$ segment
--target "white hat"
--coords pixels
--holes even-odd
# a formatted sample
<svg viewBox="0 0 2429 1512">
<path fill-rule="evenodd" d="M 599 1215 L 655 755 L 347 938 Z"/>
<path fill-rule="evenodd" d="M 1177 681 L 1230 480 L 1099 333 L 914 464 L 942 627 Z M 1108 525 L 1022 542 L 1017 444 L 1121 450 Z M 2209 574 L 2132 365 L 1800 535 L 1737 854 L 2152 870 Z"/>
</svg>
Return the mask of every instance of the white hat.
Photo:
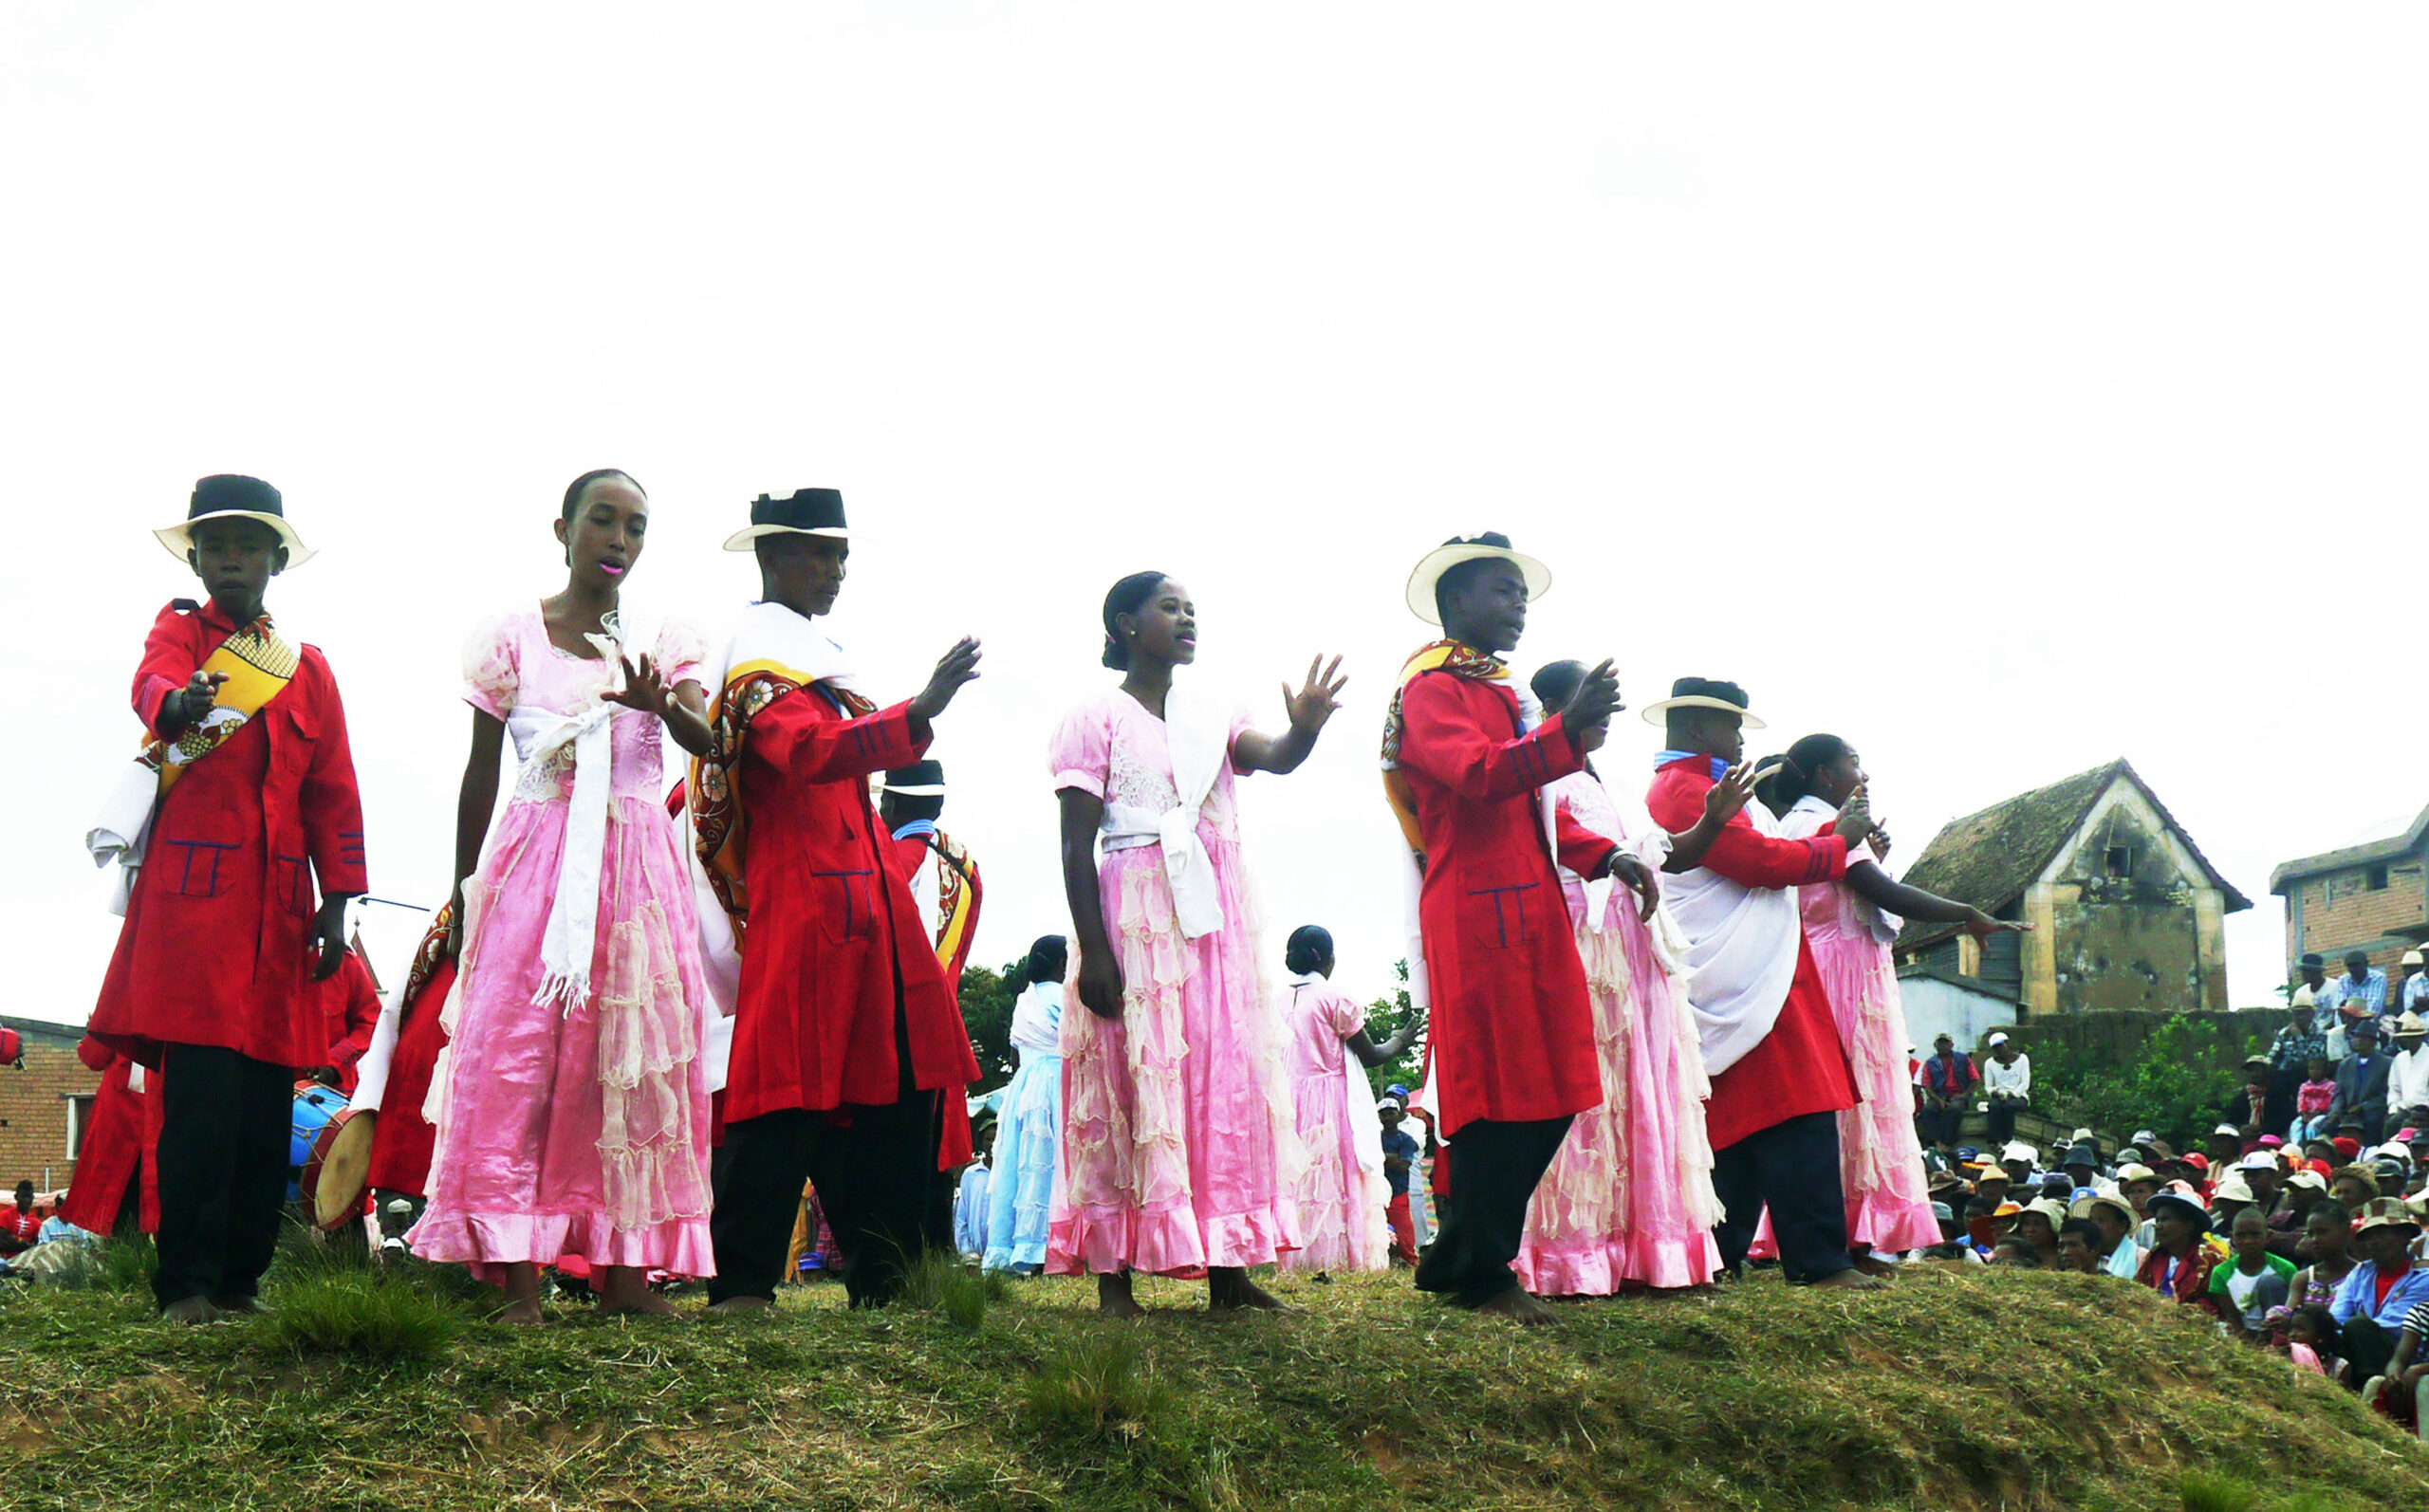
<svg viewBox="0 0 2429 1512">
<path fill-rule="evenodd" d="M 2418 966 L 2425 964 L 2421 950 L 2414 949 L 2405 951 L 2401 956 L 2399 964 L 2405 966 Z"/>
<path fill-rule="evenodd" d="M 2008 1042 L 2009 1037 L 2003 1032 L 1993 1032 L 1987 1041 L 1988 1045 L 1993 1048 Z"/>
<path fill-rule="evenodd" d="M 2012 1160 L 2032 1164 L 2037 1160 L 2037 1152 L 2033 1147 L 2021 1141 L 2012 1141 L 2001 1150 L 2000 1159 L 2002 1163 Z"/>
<path fill-rule="evenodd" d="M 1739 715 L 1742 728 L 1753 731 L 1767 728 L 1765 721 L 1748 711 L 1748 695 L 1736 684 L 1691 676 L 1674 679 L 1670 696 L 1646 707 L 1641 712 L 1646 724 L 1662 725 L 1667 711 L 1676 709 L 1712 709 Z M 1771 768 L 1786 765 L 1785 757 L 1778 762 L 1765 764 Z"/>
<path fill-rule="evenodd" d="M 2214 1136 L 2221 1135 L 2240 1138 L 2241 1131 L 2235 1124 L 2222 1122 L 2211 1131 Z"/>
<path fill-rule="evenodd" d="M 2232 1172 L 2215 1187 L 2212 1193 L 2213 1204 L 2221 1201 L 2231 1201 L 2251 1204 L 2256 1203 L 2257 1197 L 2241 1176 Z"/>
<path fill-rule="evenodd" d="M 2300 1188 L 2324 1192 L 2327 1189 L 2327 1181 L 2320 1173 L 2306 1167 L 2294 1171 L 2288 1177 L 2287 1184 L 2289 1188 Z"/>
<path fill-rule="evenodd" d="M 1377 1113 L 1387 1110 L 1406 1112 L 1401 1103 L 1397 1097 L 1386 1096 L 1378 1099 L 1376 1106 Z"/>
<path fill-rule="evenodd" d="M 2120 1188 L 2137 1181 L 2159 1181 L 2158 1173 L 2149 1167 L 2139 1163 L 2128 1163 L 2120 1167 L 2115 1173 L 2115 1178 Z"/>
<path fill-rule="evenodd" d="M 2232 1169 L 2241 1171 L 2278 1171 L 2281 1168 L 2273 1155 L 2264 1151 L 2255 1151 L 2239 1159 Z"/>
<path fill-rule="evenodd" d="M 2069 1137 L 2069 1143 L 2095 1141 L 2095 1135 L 2089 1128 L 2078 1127 L 2072 1133 Z"/>
<path fill-rule="evenodd" d="M 2399 1141 L 2390 1139 L 2375 1149 L 2368 1152 L 2368 1155 L 2373 1158 L 2387 1156 L 2402 1161 L 2408 1165 L 2410 1161 L 2410 1152 L 2409 1147 Z"/>
<path fill-rule="evenodd" d="M 198 479 L 190 497 L 188 519 L 176 525 L 152 531 L 166 550 L 183 562 L 193 549 L 192 527 L 215 519 L 247 519 L 268 526 L 273 531 L 287 553 L 287 569 L 299 566 L 315 555 L 283 515 L 283 497 L 274 487 L 257 478 L 237 474 L 218 474 Z"/>
<path fill-rule="evenodd" d="M 1444 571 L 1464 562 L 1487 559 L 1509 562 L 1519 568 L 1530 601 L 1547 595 L 1552 583 L 1549 569 L 1539 560 L 1512 550 L 1508 538 L 1496 532 L 1484 532 L 1471 538 L 1454 538 L 1421 558 L 1408 580 L 1405 598 L 1407 605 L 1418 618 L 1430 624 L 1440 624 L 1434 590 Z"/>
<path fill-rule="evenodd" d="M 2307 984 L 2297 986 L 2290 1001 L 2290 1007 L 2316 1007 L 2316 998 L 2311 988 Z"/>
</svg>

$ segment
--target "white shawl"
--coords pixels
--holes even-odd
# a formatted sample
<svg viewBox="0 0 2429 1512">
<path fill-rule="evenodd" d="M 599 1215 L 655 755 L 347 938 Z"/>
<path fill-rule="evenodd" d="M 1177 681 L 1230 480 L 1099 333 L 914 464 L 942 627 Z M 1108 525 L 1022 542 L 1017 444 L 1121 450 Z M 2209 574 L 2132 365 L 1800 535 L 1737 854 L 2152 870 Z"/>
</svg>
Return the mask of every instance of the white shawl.
<svg viewBox="0 0 2429 1512">
<path fill-rule="evenodd" d="M 1751 889 L 1701 866 L 1667 878 L 1663 902 L 1686 940 L 1687 989 L 1708 1074 L 1717 1076 L 1745 1056 L 1771 1031 L 1784 1005 L 1799 959 L 1800 927 L 1796 889 Z M 1771 839 L 1783 838 L 1777 821 L 1758 801 L 1742 811 L 1758 832 Z"/>
<path fill-rule="evenodd" d="M 1033 1056 L 1060 1056 L 1060 1023 L 1064 1008 L 1064 995 L 1061 984 L 1049 982 L 1031 983 L 1016 1001 L 1009 1033 L 1011 1042 L 1020 1053 L 1024 1064 Z"/>
<path fill-rule="evenodd" d="M 1159 843 L 1178 923 L 1185 937 L 1194 940 L 1218 931 L 1225 923 L 1213 862 L 1196 832 L 1199 816 L 1229 756 L 1230 718 L 1225 709 L 1197 698 L 1177 679 L 1167 690 L 1164 723 L 1177 802 L 1172 809 L 1159 814 L 1145 808 L 1106 801 L 1102 832 L 1107 852 Z"/>
</svg>

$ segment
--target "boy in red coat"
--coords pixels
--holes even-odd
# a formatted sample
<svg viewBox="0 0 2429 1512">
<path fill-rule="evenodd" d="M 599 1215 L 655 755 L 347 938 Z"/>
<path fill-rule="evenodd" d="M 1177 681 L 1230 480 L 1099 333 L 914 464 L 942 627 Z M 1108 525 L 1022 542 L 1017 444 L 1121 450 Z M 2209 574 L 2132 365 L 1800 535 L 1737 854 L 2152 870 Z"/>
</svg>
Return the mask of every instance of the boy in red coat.
<svg viewBox="0 0 2429 1512">
<path fill-rule="evenodd" d="M 1565 708 L 1538 720 L 1533 697 L 1498 658 L 1519 641 L 1530 599 L 1548 588 L 1549 572 L 1496 533 L 1446 544 L 1420 562 L 1407 588 L 1411 611 L 1442 626 L 1447 636 L 1420 650 L 1405 667 L 1385 731 L 1386 782 L 1423 875 L 1418 908 L 1440 1131 L 1452 1156 L 1439 1233 L 1415 1273 L 1418 1289 L 1446 1294 L 1458 1305 L 1542 1323 L 1553 1315 L 1520 1288 L 1510 1267 L 1518 1253 L 1528 1203 L 1576 1114 L 1602 1101 L 1587 986 L 1567 914 L 1553 857 L 1588 878 L 1615 873 L 1641 891 L 1655 884 L 1638 860 L 1546 805 L 1539 789 L 1582 766 L 1574 731 L 1597 726 L 1619 706 L 1616 677 L 1607 661 L 1586 676 Z"/>
<path fill-rule="evenodd" d="M 927 759 L 886 771 L 879 816 L 891 838 L 922 926 L 927 929 L 958 1009 L 958 986 L 973 943 L 985 894 L 979 867 L 968 849 L 937 827 L 947 790 L 941 763 Z M 956 1174 L 976 1157 L 965 1087 L 947 1089 L 939 1098 L 938 1174 Z M 925 1229 L 929 1247 L 951 1250 L 956 1180 L 932 1183 Z"/>
<path fill-rule="evenodd" d="M 712 717 L 711 750 L 695 765 L 691 788 L 700 857 L 740 943 L 740 972 L 725 1100 L 725 1164 L 711 1222 L 717 1271 L 711 1304 L 720 1312 L 771 1306 L 806 1178 L 812 1178 L 848 1261 L 847 1286 L 854 1305 L 883 1305 L 921 1248 L 921 1219 L 936 1172 L 937 1092 L 976 1080 L 978 1070 L 944 972 L 869 797 L 868 776 L 918 759 L 933 738 L 931 722 L 977 673 L 977 642 L 956 643 L 918 696 L 881 711 L 857 691 L 841 648 L 813 625 L 841 594 L 848 545 L 840 493 L 806 489 L 786 499 L 754 501 L 751 525 L 726 546 L 757 554 L 764 593 L 737 627 Z"/>
<path fill-rule="evenodd" d="M 330 1036 L 321 982 L 343 962 L 345 904 L 366 890 L 361 805 L 338 687 L 319 650 L 281 639 L 262 603 L 269 578 L 311 555 L 284 518 L 280 493 L 257 478 L 220 474 L 196 483 L 186 522 L 154 533 L 206 583 L 211 602 L 174 601 L 158 616 L 133 683 L 133 705 L 150 738 L 139 760 L 158 783 L 121 933 L 87 1032 L 105 1048 L 163 1074 L 158 1181 L 160 1207 L 155 1294 L 166 1318 L 205 1322 L 226 1310 L 257 1311 L 256 1287 L 271 1258 L 286 1183 L 294 1069 L 326 1062 Z"/>
<path fill-rule="evenodd" d="M 1784 1272 L 1794 1283 L 1865 1287 L 1881 1283 L 1856 1270 L 1847 1249 L 1836 1113 L 1856 1106 L 1858 1094 L 1833 1013 L 1803 931 L 1797 887 L 1844 877 L 1850 845 L 1862 843 L 1874 829 L 1860 787 L 1830 831 L 1798 840 L 1776 836 L 1768 809 L 1752 803 L 1728 821 L 1698 866 L 1674 876 L 1665 894 L 1671 915 L 1689 940 L 1690 995 L 1712 1083 L 1706 1121 L 1715 1155 L 1714 1182 L 1725 1212 L 1715 1235 L 1725 1267 L 1739 1273 L 1767 1204 Z M 1666 739 L 1646 801 L 1653 822 L 1678 832 L 1696 822 L 1722 772 L 1741 759 L 1746 712 L 1747 694 L 1734 683 L 1682 677 L 1643 717 L 1665 725 Z"/>
</svg>

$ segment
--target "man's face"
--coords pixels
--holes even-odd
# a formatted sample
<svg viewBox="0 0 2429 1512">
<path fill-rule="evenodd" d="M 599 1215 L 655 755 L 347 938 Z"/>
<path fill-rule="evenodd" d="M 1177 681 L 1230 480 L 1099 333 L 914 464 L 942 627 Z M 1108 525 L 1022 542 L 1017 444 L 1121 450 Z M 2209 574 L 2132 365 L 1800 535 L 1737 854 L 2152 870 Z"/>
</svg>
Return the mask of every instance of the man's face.
<svg viewBox="0 0 2429 1512">
<path fill-rule="evenodd" d="M 2147 1216 L 2148 1200 L 2159 1189 L 2157 1183 L 2147 1179 L 2141 1179 L 2125 1185 L 2122 1191 L 2137 1213 Z"/>
<path fill-rule="evenodd" d="M 2302 982 L 2316 990 L 2325 985 L 2325 968 L 2319 966 L 2304 965 L 2299 969 Z"/>
<path fill-rule="evenodd" d="M 1384 1132 L 1389 1133 L 1397 1131 L 1400 1127 L 1404 1115 L 1399 1107 L 1396 1106 L 1379 1110 L 1379 1116 Z"/>
<path fill-rule="evenodd" d="M 2063 1232 L 2058 1236 L 2057 1248 L 2059 1266 L 2062 1270 L 2089 1273 L 2096 1269 L 2095 1257 L 2079 1232 Z"/>
<path fill-rule="evenodd" d="M 2348 1031 L 2348 1039 L 2356 1055 L 2366 1057 L 2374 1053 L 2376 1046 L 2376 1036 L 2366 1029 L 2357 1029 Z"/>
<path fill-rule="evenodd" d="M 1993 1056 L 2003 1065 L 2012 1064 L 2016 1056 L 2017 1052 L 2012 1042 L 2004 1042 L 1993 1048 Z"/>
<path fill-rule="evenodd" d="M 1677 739 L 1687 749 L 1701 754 L 1722 758 L 1733 765 L 1744 759 L 1743 716 L 1734 711 L 1706 709 L 1689 709 L 1675 711 L 1670 724 Z"/>
<path fill-rule="evenodd" d="M 2366 954 L 2362 952 L 2351 952 L 2345 958 L 2345 965 L 2349 978 L 2357 982 L 2366 978 L 2369 968 L 2369 960 Z"/>
<path fill-rule="evenodd" d="M 2156 1237 L 2161 1247 L 2172 1249 L 2179 1248 L 2196 1234 L 2197 1230 L 2190 1217 L 2173 1205 L 2160 1207 L 2153 1215 Z"/>
<path fill-rule="evenodd" d="M 1528 593 L 1523 574 L 1515 564 L 1496 560 L 1488 560 L 1465 572 L 1456 587 L 1444 595 L 1445 627 L 1480 649 L 1497 655 L 1515 648 L 1523 635 L 1528 614 Z"/>
<path fill-rule="evenodd" d="M 2019 1159 L 2002 1161 L 2002 1166 L 2009 1176 L 2012 1183 L 2021 1184 L 2030 1172 L 2030 1163 Z"/>
<path fill-rule="evenodd" d="M 2122 1215 L 2106 1205 L 2095 1205 L 2089 1210 L 2090 1221 L 2100 1229 L 2105 1245 L 2112 1248 L 2124 1237 L 2127 1226 Z"/>
<path fill-rule="evenodd" d="M 1954 1050 L 1954 1042 L 1951 1037 L 1943 1035 L 1937 1038 L 1934 1042 L 1935 1055 L 1944 1058 L 1951 1057 Z"/>
<path fill-rule="evenodd" d="M 753 544 L 767 597 L 812 616 L 832 613 L 847 577 L 848 541 L 789 532 L 762 536 Z"/>
<path fill-rule="evenodd" d="M 2352 1242 L 2352 1249 L 2362 1259 L 2383 1270 L 2392 1269 L 2405 1263 L 2410 1235 L 2405 1230 L 2396 1227 L 2377 1227 L 2356 1236 Z"/>
</svg>

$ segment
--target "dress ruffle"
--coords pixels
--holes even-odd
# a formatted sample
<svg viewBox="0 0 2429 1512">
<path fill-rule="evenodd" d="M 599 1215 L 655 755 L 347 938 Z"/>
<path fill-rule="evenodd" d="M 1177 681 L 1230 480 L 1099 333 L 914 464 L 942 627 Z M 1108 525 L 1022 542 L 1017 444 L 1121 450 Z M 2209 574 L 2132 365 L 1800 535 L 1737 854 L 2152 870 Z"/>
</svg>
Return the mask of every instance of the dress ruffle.
<svg viewBox="0 0 2429 1512">
<path fill-rule="evenodd" d="M 1908 1033 L 1889 947 L 1866 934 L 1818 937 L 1811 942 L 1815 960 L 1830 1001 L 1845 1016 L 1853 1071 L 1861 1102 L 1838 1115 L 1843 1179 L 1849 1240 L 1885 1253 L 1901 1253 L 1940 1243 L 1940 1227 L 1931 1212 L 1926 1173 L 1913 1122 L 1913 1094 L 1904 1053 Z M 1842 1005 L 1858 1005 L 1849 1015 Z"/>
<path fill-rule="evenodd" d="M 1036 1271 L 1045 1265 L 1051 1215 L 1055 1167 L 1062 1125 L 1063 1060 L 1059 1055 L 1025 1053 L 1007 1091 L 997 1127 L 990 1189 L 990 1219 L 983 1265 L 987 1269 Z"/>
</svg>

